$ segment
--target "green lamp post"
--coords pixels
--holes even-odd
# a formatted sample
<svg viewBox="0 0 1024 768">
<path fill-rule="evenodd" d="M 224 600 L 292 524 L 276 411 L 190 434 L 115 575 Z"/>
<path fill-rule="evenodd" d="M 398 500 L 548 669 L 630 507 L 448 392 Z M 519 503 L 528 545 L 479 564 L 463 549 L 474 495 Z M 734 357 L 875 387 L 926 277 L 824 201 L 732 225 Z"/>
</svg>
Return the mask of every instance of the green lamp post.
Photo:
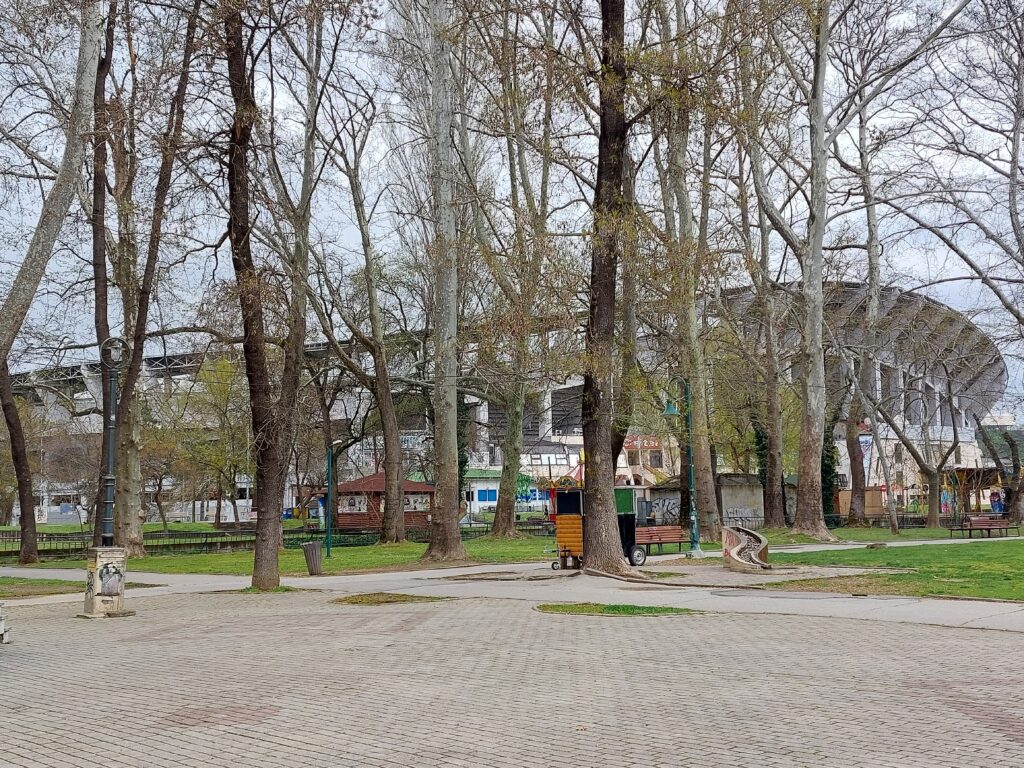
<svg viewBox="0 0 1024 768">
<path fill-rule="evenodd" d="M 700 546 L 699 524 L 695 502 L 695 481 L 692 446 L 691 390 L 689 380 L 683 381 L 686 435 L 686 448 L 688 459 L 688 475 L 690 527 L 690 541 L 691 553 L 702 553 Z M 673 401 L 667 399 L 663 415 L 667 417 L 678 417 L 680 413 L 678 408 Z"/>
<path fill-rule="evenodd" d="M 327 477 L 326 504 L 325 514 L 326 520 L 325 542 L 326 548 L 326 557 L 330 558 L 332 554 L 333 505 L 334 477 L 334 468 L 337 448 L 344 446 L 344 441 L 340 440 L 336 440 L 328 447 L 326 458 L 326 473 Z"/>
</svg>

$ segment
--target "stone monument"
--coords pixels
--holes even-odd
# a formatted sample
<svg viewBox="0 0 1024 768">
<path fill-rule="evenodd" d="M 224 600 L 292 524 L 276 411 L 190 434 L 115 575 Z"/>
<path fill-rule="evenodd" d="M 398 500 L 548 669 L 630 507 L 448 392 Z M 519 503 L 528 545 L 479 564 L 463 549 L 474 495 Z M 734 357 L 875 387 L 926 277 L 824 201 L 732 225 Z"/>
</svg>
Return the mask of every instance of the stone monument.
<svg viewBox="0 0 1024 768">
<path fill-rule="evenodd" d="M 89 550 L 87 558 L 87 577 L 85 593 L 84 612 L 78 616 L 85 618 L 119 617 L 135 615 L 134 611 L 124 609 L 124 593 L 126 581 L 126 569 L 127 557 L 126 550 L 121 547 L 97 547 Z"/>
</svg>

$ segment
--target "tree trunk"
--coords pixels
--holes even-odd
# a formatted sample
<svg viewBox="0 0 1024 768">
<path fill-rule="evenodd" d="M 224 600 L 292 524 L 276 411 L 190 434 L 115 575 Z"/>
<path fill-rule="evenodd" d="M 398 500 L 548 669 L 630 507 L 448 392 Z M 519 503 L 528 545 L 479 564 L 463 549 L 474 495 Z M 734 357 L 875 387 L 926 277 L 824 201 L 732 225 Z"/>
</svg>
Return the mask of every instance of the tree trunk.
<svg viewBox="0 0 1024 768">
<path fill-rule="evenodd" d="M 433 396 L 436 479 L 435 507 L 431 520 L 431 537 L 424 559 L 445 561 L 467 559 L 460 532 L 461 502 L 458 440 L 458 293 L 457 224 L 455 204 L 455 166 L 453 145 L 454 113 L 451 75 L 451 13 L 446 0 L 429 0 L 427 6 L 429 29 L 429 61 L 431 88 L 429 137 L 431 198 L 435 220 L 433 254 L 435 267 L 434 330 L 435 378 Z"/>
<path fill-rule="evenodd" d="M 721 520 L 718 507 L 705 400 L 705 389 L 703 377 L 695 376 L 696 386 L 691 385 L 691 414 L 694 473 L 697 512 L 700 525 L 701 540 L 707 542 L 718 542 L 721 537 Z"/>
<path fill-rule="evenodd" d="M 933 470 L 926 473 L 929 486 L 928 499 L 928 511 L 926 523 L 926 527 L 932 528 L 936 528 L 940 527 L 941 504 L 941 494 L 940 477 L 938 472 Z M 968 505 L 967 515 L 971 514 Z"/>
<path fill-rule="evenodd" d="M 379 354 L 374 354 L 375 380 L 375 399 L 380 417 L 384 443 L 384 458 L 385 492 L 383 502 L 383 512 L 381 542 L 397 543 L 405 540 L 405 521 L 403 483 L 404 479 L 404 464 L 398 418 L 391 390 L 386 361 L 382 346 Z"/>
<path fill-rule="evenodd" d="M 248 169 L 248 160 L 254 123 L 259 110 L 254 98 L 248 70 L 248 48 L 244 39 L 246 32 L 242 16 L 242 2 L 236 2 L 226 8 L 224 16 L 225 46 L 229 84 L 234 108 L 227 153 L 228 203 L 228 232 L 243 327 L 243 351 L 249 395 L 253 437 L 256 488 L 253 500 L 253 509 L 257 517 L 252 586 L 259 590 L 275 589 L 280 583 L 278 554 L 281 535 L 280 508 L 283 497 L 286 471 L 286 454 L 281 445 L 287 436 L 275 416 L 270 369 L 267 354 L 263 299 L 263 282 L 253 260 L 250 238 L 251 218 L 251 190 Z M 290 363 L 298 368 L 298 360 L 285 359 L 285 371 Z M 282 399 L 288 396 L 282 386 Z M 289 338 L 296 328 L 289 327 Z"/>
<path fill-rule="evenodd" d="M 509 538 L 517 535 L 515 527 L 515 506 L 518 487 L 518 480 L 523 443 L 523 431 L 522 426 L 525 396 L 520 388 L 505 402 L 506 420 L 506 432 L 502 442 L 502 469 L 497 503 L 492 530 L 492 536 Z"/>
<path fill-rule="evenodd" d="M 19 564 L 25 564 L 39 562 L 34 498 L 31 472 L 24 432 L 14 393 L 8 365 L 5 359 L 0 364 L 0 400 L 9 436 L 11 456 L 17 482 L 20 513 L 20 543 Z"/>
<path fill-rule="evenodd" d="M 764 506 L 764 525 L 768 528 L 784 528 L 786 524 L 785 515 L 785 502 L 783 490 L 785 479 L 782 461 L 781 420 L 781 411 L 777 408 L 778 402 L 776 397 L 774 404 L 770 399 L 768 403 L 769 412 L 766 427 L 765 486 L 763 490 Z"/>
<path fill-rule="evenodd" d="M 4 493 L 0 498 L 0 526 L 11 526 L 13 518 L 13 510 L 16 494 Z"/>
<path fill-rule="evenodd" d="M 824 0 L 815 7 L 812 28 L 815 48 L 814 75 L 809 106 L 810 150 L 810 198 L 806 250 L 801 260 L 803 309 L 802 347 L 803 370 L 801 435 L 799 456 L 797 504 L 792 532 L 805 534 L 824 540 L 835 540 L 824 525 L 822 502 L 821 471 L 821 457 L 825 434 L 825 412 L 826 408 L 823 333 L 824 318 L 823 273 L 823 251 L 827 212 L 828 147 L 825 141 L 825 126 L 824 87 L 827 74 L 827 60 L 831 19 L 828 0 Z"/>
<path fill-rule="evenodd" d="M 1024 493 L 1020 482 L 1018 481 L 1009 503 L 1007 512 L 1009 521 L 1013 523 L 1019 523 L 1024 522 Z"/>
<path fill-rule="evenodd" d="M 598 79 L 600 122 L 589 289 L 589 311 L 586 329 L 587 370 L 584 376 L 582 414 L 585 457 L 585 493 L 584 557 L 587 566 L 603 572 L 624 573 L 627 569 L 619 537 L 614 491 L 615 457 L 612 452 L 613 422 L 613 379 L 615 344 L 616 282 L 619 255 L 622 249 L 623 217 L 626 207 L 623 194 L 624 168 L 628 129 L 625 117 L 625 92 L 627 77 L 624 46 L 625 9 L 623 0 L 601 0 L 602 32 L 601 70 Z"/>
<path fill-rule="evenodd" d="M 768 224 L 763 208 L 758 209 L 758 219 L 761 230 L 760 254 L 761 270 L 759 274 L 762 296 L 765 337 L 765 419 L 766 445 L 764 501 L 764 526 L 770 528 L 784 528 L 786 524 L 784 490 L 785 476 L 782 458 L 782 439 L 783 431 L 781 397 L 779 382 L 779 365 L 773 292 L 774 288 L 769 279 L 770 253 L 767 234 Z"/>
<path fill-rule="evenodd" d="M 154 496 L 154 500 L 162 526 L 162 530 L 165 534 L 169 532 L 169 527 L 163 503 L 162 495 L 163 489 L 163 480 L 161 477 L 158 481 Z"/>
<path fill-rule="evenodd" d="M 46 270 L 56 240 L 68 213 L 79 179 L 79 172 L 84 159 L 85 137 L 89 133 L 93 96 L 102 30 L 102 24 L 99 3 L 88 0 L 81 5 L 81 33 L 72 99 L 63 155 L 55 180 L 44 198 L 38 221 L 24 257 L 9 292 L 0 304 L 0 359 L 6 360 Z"/>
<path fill-rule="evenodd" d="M 142 372 L 150 304 L 157 272 L 157 264 L 161 247 L 163 223 L 167 212 L 175 162 L 181 142 L 186 97 L 201 0 L 195 0 L 186 24 L 181 66 L 170 104 L 160 147 L 161 160 L 155 187 L 148 240 L 141 278 L 137 275 L 138 241 L 135 224 L 134 180 L 136 175 L 134 152 L 134 124 L 127 125 L 127 146 L 115 146 L 114 158 L 118 177 L 117 201 L 120 245 L 115 270 L 123 301 L 125 330 L 130 336 L 131 351 L 121 386 L 116 418 L 121 436 L 122 448 L 119 462 L 126 486 L 120 503 L 129 516 L 127 523 L 129 556 L 142 556 L 142 524 L 145 519 L 142 501 L 142 482 L 139 455 L 138 423 L 140 411 L 136 396 L 137 385 Z M 97 301 L 97 337 L 106 329 L 106 274 L 99 275 L 99 262 L 105 262 L 105 256 L 96 242 L 97 219 L 102 224 L 103 199 L 97 200 L 98 192 L 94 189 L 93 269 L 98 291 L 103 282 L 103 318 Z M 107 51 L 104 60 L 108 69 L 113 40 L 113 18 L 117 2 L 112 1 L 107 31 Z M 97 99 L 103 99 L 101 84 L 97 83 Z"/>
<path fill-rule="evenodd" d="M 118 420 L 117 441 L 115 503 L 115 544 L 126 548 L 129 557 L 141 557 L 145 555 L 143 531 L 145 512 L 142 502 L 143 486 L 139 452 L 139 427 L 138 422 L 139 410 L 136 402 Z"/>
<path fill-rule="evenodd" d="M 222 526 L 222 514 L 223 492 L 222 488 L 218 487 L 216 503 L 215 504 L 215 515 L 213 523 L 213 529 L 220 530 Z"/>
<path fill-rule="evenodd" d="M 864 457 L 860 442 L 860 408 L 856 407 L 855 399 L 850 405 L 850 410 L 845 427 L 845 436 L 850 465 L 850 481 L 851 499 L 848 517 L 846 522 L 846 526 L 866 526 L 865 499 L 865 489 L 866 481 L 864 467 Z"/>
<path fill-rule="evenodd" d="M 688 433 L 685 417 L 677 417 L 677 440 L 680 450 L 679 497 L 680 504 L 679 509 L 679 522 L 688 528 L 691 524 L 691 491 L 689 482 L 690 466 L 692 458 L 689 447 Z"/>
<path fill-rule="evenodd" d="M 344 169 L 349 182 L 357 224 L 360 234 L 364 260 L 363 274 L 370 325 L 370 338 L 367 344 L 373 360 L 375 378 L 373 384 L 376 406 L 380 416 L 384 447 L 385 496 L 383 501 L 381 541 L 389 543 L 405 541 L 405 521 L 403 487 L 404 476 L 404 463 L 399 424 L 392 391 L 385 339 L 385 326 L 378 298 L 378 273 L 380 268 L 374 246 L 361 178 L 361 151 L 356 151 L 352 163 L 344 156 Z M 315 102 L 318 92 L 314 84 L 310 99 Z M 353 323 L 352 331 L 359 338 L 359 327 Z"/>
</svg>

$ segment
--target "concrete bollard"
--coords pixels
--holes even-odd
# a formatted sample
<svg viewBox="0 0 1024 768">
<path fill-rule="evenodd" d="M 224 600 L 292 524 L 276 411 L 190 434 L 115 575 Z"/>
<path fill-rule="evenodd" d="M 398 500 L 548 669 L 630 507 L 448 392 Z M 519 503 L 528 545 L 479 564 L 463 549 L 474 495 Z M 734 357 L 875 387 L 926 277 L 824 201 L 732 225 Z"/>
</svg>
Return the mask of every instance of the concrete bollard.
<svg viewBox="0 0 1024 768">
<path fill-rule="evenodd" d="M 0 645 L 11 643 L 10 634 L 10 629 L 7 623 L 7 619 L 3 601 L 0 604 Z"/>
</svg>

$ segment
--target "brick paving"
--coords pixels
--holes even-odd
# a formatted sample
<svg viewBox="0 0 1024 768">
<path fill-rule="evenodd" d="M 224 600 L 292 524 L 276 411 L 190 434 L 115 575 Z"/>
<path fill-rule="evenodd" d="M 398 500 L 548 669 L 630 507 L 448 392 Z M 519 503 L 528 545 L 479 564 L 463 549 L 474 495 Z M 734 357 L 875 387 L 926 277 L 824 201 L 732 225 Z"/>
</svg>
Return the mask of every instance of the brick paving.
<svg viewBox="0 0 1024 768">
<path fill-rule="evenodd" d="M 135 618 L 93 621 L 75 620 L 70 605 L 13 606 L 14 644 L 0 648 L 0 766 L 213 767 L 247 768 L 574 767 L 659 768 L 746 766 L 836 768 L 1024 766 L 1024 685 L 1019 634 L 845 619 L 719 613 L 657 618 L 570 617 L 539 614 L 524 600 L 475 599 L 375 607 L 336 605 L 326 593 L 172 595 L 134 600 Z"/>
</svg>

